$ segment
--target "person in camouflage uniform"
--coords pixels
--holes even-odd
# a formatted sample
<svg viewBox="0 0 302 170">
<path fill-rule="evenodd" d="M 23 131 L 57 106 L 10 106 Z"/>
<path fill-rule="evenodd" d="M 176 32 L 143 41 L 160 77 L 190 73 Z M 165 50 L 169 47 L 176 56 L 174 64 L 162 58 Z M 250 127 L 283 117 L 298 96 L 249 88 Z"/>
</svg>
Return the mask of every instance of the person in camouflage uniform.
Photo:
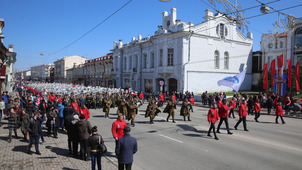
<svg viewBox="0 0 302 170">
<path fill-rule="evenodd" d="M 173 123 L 177 123 L 175 121 L 175 115 L 176 103 L 171 99 L 168 103 L 164 110 L 164 113 L 168 113 L 168 116 L 166 120 L 167 120 L 168 123 L 170 116 L 172 116 Z"/>
<path fill-rule="evenodd" d="M 151 102 L 148 106 L 147 108 L 145 118 L 146 116 L 148 117 L 149 115 L 150 119 L 150 124 L 154 124 L 153 119 L 154 121 L 155 115 L 156 117 L 158 113 L 161 112 L 158 108 L 158 107 L 154 100 L 151 100 Z"/>
<path fill-rule="evenodd" d="M 182 106 L 180 111 L 180 115 L 184 117 L 184 121 L 186 121 L 186 117 L 188 117 L 188 121 L 191 121 L 190 116 L 190 108 L 189 103 L 187 97 L 184 102 L 183 101 Z"/>
<path fill-rule="evenodd" d="M 110 107 L 112 103 L 111 98 L 110 100 L 109 96 L 106 96 L 105 100 L 104 98 L 103 112 L 105 112 L 105 118 L 108 117 L 109 119 L 109 115 Z"/>
<path fill-rule="evenodd" d="M 128 107 L 128 113 L 127 117 L 128 121 L 131 120 L 131 124 L 134 128 L 135 124 L 135 117 L 137 113 L 137 106 L 134 101 L 134 100 L 130 98 L 129 100 Z"/>
</svg>

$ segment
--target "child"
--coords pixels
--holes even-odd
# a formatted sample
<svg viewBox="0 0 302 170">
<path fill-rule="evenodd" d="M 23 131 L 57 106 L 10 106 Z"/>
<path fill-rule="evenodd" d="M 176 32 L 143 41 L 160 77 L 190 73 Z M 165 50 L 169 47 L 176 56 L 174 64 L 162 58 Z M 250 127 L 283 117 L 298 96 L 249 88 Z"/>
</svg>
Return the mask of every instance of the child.
<svg viewBox="0 0 302 170">
<path fill-rule="evenodd" d="M 282 102 L 278 102 L 278 106 L 277 104 L 275 115 L 276 113 L 276 122 L 278 125 L 278 119 L 280 115 L 280 117 L 283 125 L 284 123 L 285 125 L 285 122 L 283 118 L 283 109 L 281 103 Z"/>
</svg>

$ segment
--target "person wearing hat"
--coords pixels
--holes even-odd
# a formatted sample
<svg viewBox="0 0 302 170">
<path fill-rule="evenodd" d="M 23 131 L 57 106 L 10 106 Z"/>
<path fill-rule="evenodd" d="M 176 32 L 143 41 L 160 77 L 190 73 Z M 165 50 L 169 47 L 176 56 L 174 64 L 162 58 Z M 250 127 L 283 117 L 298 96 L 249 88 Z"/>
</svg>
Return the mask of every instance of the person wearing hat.
<svg viewBox="0 0 302 170">
<path fill-rule="evenodd" d="M 85 116 L 84 115 L 80 115 L 80 119 L 78 123 L 77 122 L 79 134 L 80 148 L 80 153 L 81 159 L 87 161 L 90 156 L 90 153 L 88 151 L 88 139 L 91 133 L 91 129 L 92 129 L 91 125 L 89 121 L 85 120 Z"/>
<path fill-rule="evenodd" d="M 98 133 L 97 126 L 95 126 L 90 130 L 92 131 L 92 135 L 88 138 L 88 144 L 90 148 L 91 164 L 92 170 L 95 170 L 95 165 L 97 162 L 98 169 L 101 170 L 101 161 L 102 151 L 99 149 L 101 144 L 104 144 L 104 141 L 101 135 L 99 134 Z"/>
<path fill-rule="evenodd" d="M 124 170 L 124 169 L 128 170 L 132 170 L 131 169 L 133 161 L 133 156 L 137 151 L 137 143 L 136 138 L 132 137 L 130 134 L 131 128 L 128 126 L 127 125 L 124 129 L 124 137 L 120 138 L 117 143 L 117 145 L 115 151 L 116 155 L 118 159 L 118 169 L 120 170 Z"/>
</svg>

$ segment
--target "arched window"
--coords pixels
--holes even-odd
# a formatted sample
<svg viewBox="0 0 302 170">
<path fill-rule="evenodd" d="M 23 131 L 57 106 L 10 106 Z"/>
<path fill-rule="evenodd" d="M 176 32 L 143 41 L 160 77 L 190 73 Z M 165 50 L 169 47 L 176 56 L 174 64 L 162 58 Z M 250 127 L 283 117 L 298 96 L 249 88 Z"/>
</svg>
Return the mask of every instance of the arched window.
<svg viewBox="0 0 302 170">
<path fill-rule="evenodd" d="M 298 28 L 296 31 L 295 36 L 296 36 L 295 41 L 295 46 L 298 47 L 302 47 L 302 28 Z"/>
<path fill-rule="evenodd" d="M 225 25 L 221 23 L 216 26 L 216 31 L 217 35 L 221 38 L 225 38 L 228 34 L 228 31 Z"/>
<path fill-rule="evenodd" d="M 219 69 L 219 52 L 217 49 L 214 53 L 214 67 L 215 69 Z"/>
<path fill-rule="evenodd" d="M 230 53 L 226 52 L 224 54 L 224 69 L 229 69 L 229 54 Z"/>
</svg>

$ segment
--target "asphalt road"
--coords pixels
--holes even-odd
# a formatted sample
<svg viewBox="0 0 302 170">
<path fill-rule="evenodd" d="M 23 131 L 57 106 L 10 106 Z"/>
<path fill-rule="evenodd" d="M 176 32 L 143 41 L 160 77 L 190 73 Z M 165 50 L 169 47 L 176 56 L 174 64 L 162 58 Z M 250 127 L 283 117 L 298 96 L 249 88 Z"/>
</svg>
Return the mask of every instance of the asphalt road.
<svg viewBox="0 0 302 170">
<path fill-rule="evenodd" d="M 147 105 L 146 103 L 139 108 L 139 112 L 136 118 L 136 126 L 132 128 L 131 135 L 137 139 L 138 145 L 138 151 L 135 155 L 133 169 L 136 170 L 142 169 L 153 170 L 181 170 L 185 169 L 192 170 L 210 169 L 237 170 L 248 169 L 255 170 L 259 170 L 263 169 L 268 170 L 287 170 L 302 169 L 302 141 L 301 143 L 302 135 L 301 131 L 302 129 L 301 119 L 289 118 L 284 118 L 287 124 L 275 124 L 275 116 L 269 115 L 261 115 L 259 124 L 255 122 L 252 115 L 247 117 L 247 125 L 249 132 L 244 132 L 242 123 L 239 125 L 238 130 L 234 130 L 234 126 L 238 120 L 238 116 L 234 119 L 230 117 L 229 122 L 233 135 L 228 135 L 224 123 L 220 131 L 222 134 L 218 134 L 219 140 L 215 140 L 207 136 L 209 125 L 206 118 L 208 108 L 194 106 L 194 111 L 191 115 L 192 122 L 184 122 L 182 117 L 179 114 L 180 106 L 177 107 L 176 114 L 176 123 L 166 122 L 167 113 L 160 113 L 155 119 L 154 124 L 149 125 L 149 118 L 144 118 L 145 110 Z M 90 110 L 91 114 L 90 121 L 92 125 L 96 125 L 104 139 L 109 151 L 108 156 L 112 162 L 117 163 L 114 152 L 115 143 L 111 133 L 111 124 L 117 119 L 116 109 L 110 109 L 110 118 L 104 118 L 104 113 L 100 110 Z M 164 110 L 163 106 L 160 110 Z M 217 121 L 216 127 L 219 125 Z"/>
</svg>

